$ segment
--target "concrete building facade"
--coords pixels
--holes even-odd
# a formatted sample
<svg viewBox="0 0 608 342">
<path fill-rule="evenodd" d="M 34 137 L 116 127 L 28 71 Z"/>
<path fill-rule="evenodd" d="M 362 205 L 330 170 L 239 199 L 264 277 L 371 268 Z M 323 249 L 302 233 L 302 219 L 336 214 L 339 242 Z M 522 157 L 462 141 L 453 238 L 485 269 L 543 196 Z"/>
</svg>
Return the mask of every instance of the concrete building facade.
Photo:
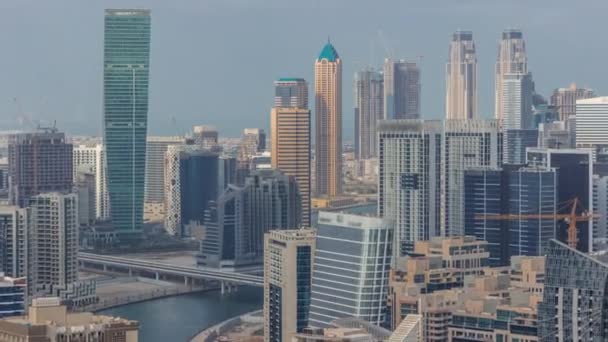
<svg viewBox="0 0 608 342">
<path fill-rule="evenodd" d="M 310 307 L 313 261 L 316 234 L 314 230 L 304 229 L 300 230 L 285 230 L 271 231 L 265 235 L 264 276 L 264 341 L 271 342 L 289 341 L 293 334 L 302 332 L 308 325 L 308 316 Z"/>
<path fill-rule="evenodd" d="M 9 177 L 9 203 L 23 207 L 27 206 L 31 198 L 41 193 L 54 191 L 63 192 L 72 192 L 73 174 L 72 145 L 66 142 L 65 134 L 53 129 L 41 132 L 18 134 L 9 137 L 8 153 Z"/>
<path fill-rule="evenodd" d="M 309 109 L 299 108 L 274 107 L 271 112 L 271 149 L 272 167 L 280 170 L 287 175 L 295 178 L 298 184 L 302 202 L 302 224 L 309 227 L 311 223 L 311 114 Z"/>
</svg>

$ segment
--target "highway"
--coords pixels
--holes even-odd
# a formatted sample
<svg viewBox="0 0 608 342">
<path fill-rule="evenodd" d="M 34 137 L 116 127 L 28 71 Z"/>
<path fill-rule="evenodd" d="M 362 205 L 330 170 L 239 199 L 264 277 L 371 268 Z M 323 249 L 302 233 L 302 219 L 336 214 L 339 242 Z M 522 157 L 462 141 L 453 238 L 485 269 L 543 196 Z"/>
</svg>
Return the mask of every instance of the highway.
<svg viewBox="0 0 608 342">
<path fill-rule="evenodd" d="M 261 287 L 263 286 L 263 277 L 255 275 L 224 271 L 205 269 L 194 267 L 181 266 L 150 261 L 121 257 L 80 252 L 78 255 L 78 262 L 85 265 L 95 265 L 104 267 L 117 268 L 134 271 L 144 271 L 157 274 L 155 276 L 163 275 L 180 276 L 186 278 L 194 279 L 215 280 L 228 283 Z"/>
</svg>

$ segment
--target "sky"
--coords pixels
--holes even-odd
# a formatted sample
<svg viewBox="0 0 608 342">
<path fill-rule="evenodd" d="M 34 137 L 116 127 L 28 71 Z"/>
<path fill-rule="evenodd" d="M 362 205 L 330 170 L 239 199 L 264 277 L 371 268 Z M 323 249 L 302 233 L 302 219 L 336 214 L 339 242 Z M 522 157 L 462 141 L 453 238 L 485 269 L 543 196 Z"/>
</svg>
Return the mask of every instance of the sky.
<svg viewBox="0 0 608 342">
<path fill-rule="evenodd" d="M 555 87 L 566 87 L 572 82 L 593 88 L 599 96 L 608 92 L 606 60 L 608 56 L 606 40 L 608 0 L 575 1 L 555 0 L 201 0 L 0 0 L 0 129 L 29 129 L 15 119 L 21 113 L 47 124 L 56 120 L 58 127 L 71 135 L 100 135 L 102 118 L 103 18 L 105 8 L 148 8 L 152 10 L 152 31 L 150 77 L 149 135 L 172 135 L 188 133 L 192 125 L 215 125 L 224 137 L 238 137 L 244 127 L 268 128 L 273 96 L 273 81 L 280 77 L 304 77 L 312 86 L 314 79 L 314 62 L 329 36 L 343 60 L 343 127 L 345 139 L 353 139 L 353 75 L 356 70 L 368 66 L 380 67 L 390 50 L 395 57 L 419 61 L 422 74 L 422 117 L 430 119 L 444 118 L 445 66 L 451 34 L 458 29 L 472 30 L 477 47 L 480 108 L 483 117 L 492 117 L 494 105 L 494 66 L 500 34 L 504 28 L 519 28 L 523 30 L 529 57 L 529 65 L 539 93 L 548 97 Z"/>
</svg>

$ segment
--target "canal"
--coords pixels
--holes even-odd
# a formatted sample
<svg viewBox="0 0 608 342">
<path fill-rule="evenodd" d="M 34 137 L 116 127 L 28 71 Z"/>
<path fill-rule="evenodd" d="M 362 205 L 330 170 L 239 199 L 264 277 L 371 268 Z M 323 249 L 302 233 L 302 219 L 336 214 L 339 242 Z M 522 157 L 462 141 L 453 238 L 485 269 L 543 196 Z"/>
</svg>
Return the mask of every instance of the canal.
<svg viewBox="0 0 608 342">
<path fill-rule="evenodd" d="M 173 341 L 178 342 L 187 341 L 201 330 L 225 320 L 248 312 L 261 309 L 263 300 L 263 292 L 262 288 L 240 287 L 236 293 L 222 295 L 217 291 L 211 291 L 158 299 L 145 302 L 136 303 L 101 311 L 101 314 L 117 316 L 139 321 L 140 325 L 139 342 L 162 342 Z"/>
<path fill-rule="evenodd" d="M 145 302 L 131 304 L 111 309 L 101 311 L 102 314 L 117 316 L 140 321 L 140 342 L 148 342 L 187 341 L 201 330 L 233 317 L 252 311 L 262 309 L 263 301 L 263 292 L 262 288 L 240 287 L 236 293 L 222 295 L 217 291 L 212 291 L 158 299 Z M 367 215 L 376 213 L 376 203 L 371 203 L 342 210 L 346 212 Z M 318 215 L 314 212 L 312 219 L 315 227 Z"/>
</svg>

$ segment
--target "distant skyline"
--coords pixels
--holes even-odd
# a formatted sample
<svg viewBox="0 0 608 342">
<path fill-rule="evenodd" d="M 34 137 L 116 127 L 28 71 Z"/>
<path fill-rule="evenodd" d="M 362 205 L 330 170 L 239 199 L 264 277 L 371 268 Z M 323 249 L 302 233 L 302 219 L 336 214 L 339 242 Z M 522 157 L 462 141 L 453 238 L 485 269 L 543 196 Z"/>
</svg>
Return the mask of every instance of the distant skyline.
<svg viewBox="0 0 608 342">
<path fill-rule="evenodd" d="M 152 31 L 150 77 L 149 135 L 185 134 L 194 125 L 203 124 L 217 126 L 221 137 L 238 137 L 244 127 L 269 128 L 274 95 L 273 81 L 281 77 L 303 77 L 312 85 L 314 81 L 314 61 L 329 35 L 343 60 L 343 124 L 344 140 L 352 141 L 354 116 L 353 81 L 355 71 L 367 66 L 381 68 L 386 53 L 383 40 L 396 58 L 415 60 L 420 64 L 422 79 L 422 119 L 444 118 L 445 66 L 451 34 L 458 29 L 473 30 L 478 58 L 479 115 L 484 118 L 494 117 L 494 67 L 502 31 L 506 28 L 522 28 L 528 52 L 529 70 L 533 73 L 537 91 L 548 98 L 555 87 L 566 87 L 574 81 L 581 87 L 592 87 L 598 95 L 606 94 L 608 87 L 601 69 L 608 54 L 608 47 L 601 43 L 608 24 L 603 20 L 608 1 L 597 0 L 581 3 L 562 0 L 508 0 L 442 0 L 420 1 L 389 0 L 378 2 L 357 0 L 307 1 L 285 0 L 182 0 L 175 2 L 159 0 L 98 0 L 94 1 L 56 0 L 49 2 L 30 0 L 3 0 L 0 4 L 0 42 L 4 48 L 0 66 L 0 129 L 27 129 L 27 125 L 17 126 L 19 107 L 34 120 L 57 121 L 57 126 L 70 135 L 101 135 L 102 111 L 103 43 L 103 17 L 105 8 L 148 8 L 152 10 Z"/>
</svg>

